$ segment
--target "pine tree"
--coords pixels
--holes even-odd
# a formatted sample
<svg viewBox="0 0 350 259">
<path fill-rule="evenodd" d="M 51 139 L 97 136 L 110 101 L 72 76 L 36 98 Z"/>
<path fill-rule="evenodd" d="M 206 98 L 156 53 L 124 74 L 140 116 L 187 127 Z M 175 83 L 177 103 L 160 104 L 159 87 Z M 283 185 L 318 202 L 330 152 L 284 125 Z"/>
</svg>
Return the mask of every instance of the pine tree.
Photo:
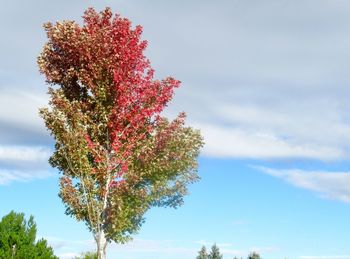
<svg viewBox="0 0 350 259">
<path fill-rule="evenodd" d="M 206 249 L 205 245 L 204 247 L 203 245 L 201 249 L 198 253 L 198 257 L 197 255 L 196 259 L 208 259 L 208 255 Z"/>
<path fill-rule="evenodd" d="M 251 252 L 253 253 L 250 253 L 247 259 L 261 259 L 260 255 L 256 252 Z"/>
<path fill-rule="evenodd" d="M 221 255 L 219 249 L 215 243 L 212 247 L 211 251 L 208 257 L 208 259 L 222 259 L 223 257 L 222 253 Z"/>
</svg>

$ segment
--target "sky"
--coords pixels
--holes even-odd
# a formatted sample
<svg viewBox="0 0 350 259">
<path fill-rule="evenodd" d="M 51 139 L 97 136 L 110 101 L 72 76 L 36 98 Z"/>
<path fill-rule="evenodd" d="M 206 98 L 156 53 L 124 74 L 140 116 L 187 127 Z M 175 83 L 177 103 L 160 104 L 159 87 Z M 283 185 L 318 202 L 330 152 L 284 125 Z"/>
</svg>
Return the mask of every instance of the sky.
<svg viewBox="0 0 350 259">
<path fill-rule="evenodd" d="M 350 247 L 348 242 L 350 207 L 350 75 L 350 2 L 343 0 L 270 0 L 172 1 L 102 0 L 96 1 L 0 0 L 0 217 L 13 210 L 34 216 L 38 226 L 38 236 L 46 239 L 60 258 L 67 259 L 95 248 L 92 237 L 82 222 L 78 222 L 64 214 L 64 206 L 58 196 L 58 171 L 50 167 L 47 161 L 53 150 L 54 142 L 38 115 L 38 109 L 47 105 L 47 86 L 43 76 L 39 74 L 36 59 L 46 40 L 42 24 L 49 21 L 75 20 L 81 24 L 83 11 L 90 6 L 102 11 L 107 5 L 115 12 L 130 19 L 134 25 L 143 25 L 143 36 L 149 43 L 146 56 L 150 59 L 158 79 L 170 75 L 183 82 L 164 115 L 171 118 L 181 111 L 188 113 L 187 125 L 201 130 L 206 143 L 199 158 L 200 181 L 190 186 L 184 205 L 176 210 L 168 208 L 152 208 L 145 216 L 145 223 L 132 242 L 125 245 L 111 244 L 108 248 L 108 259 L 188 259 L 195 258 L 202 245 L 209 247 L 216 243 L 226 259 L 231 259 L 235 256 L 247 256 L 249 252 L 256 251 L 265 259 L 350 259 Z"/>
</svg>

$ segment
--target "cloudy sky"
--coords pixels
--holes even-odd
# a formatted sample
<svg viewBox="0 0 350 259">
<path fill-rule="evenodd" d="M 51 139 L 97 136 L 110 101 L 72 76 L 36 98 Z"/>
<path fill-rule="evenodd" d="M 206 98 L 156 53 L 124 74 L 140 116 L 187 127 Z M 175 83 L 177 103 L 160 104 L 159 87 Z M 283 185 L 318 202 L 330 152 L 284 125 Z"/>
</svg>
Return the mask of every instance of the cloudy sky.
<svg viewBox="0 0 350 259">
<path fill-rule="evenodd" d="M 81 16 L 86 8 L 92 6 L 99 10 L 107 6 L 144 28 L 143 38 L 150 42 L 146 53 L 160 79 L 170 74 L 183 82 L 165 115 L 172 117 L 180 111 L 187 111 L 189 125 L 201 129 L 206 143 L 199 160 L 201 181 L 193 185 L 183 207 L 177 210 L 167 209 L 152 209 L 146 216 L 146 222 L 133 241 L 126 245 L 110 245 L 108 258 L 132 259 L 175 258 L 192 259 L 203 244 L 209 247 L 216 241 L 226 259 L 245 255 L 256 249 L 265 259 L 291 258 L 308 259 L 350 258 L 350 249 L 348 241 L 350 208 L 350 15 L 350 2 L 343 0 L 290 0 L 172 1 L 102 0 L 96 1 L 0 0 L 0 203 L 0 217 L 13 210 L 35 215 L 40 235 L 46 238 L 61 258 L 71 258 L 80 252 L 94 249 L 91 235 L 83 225 L 64 215 L 64 208 L 58 196 L 58 172 L 50 168 L 47 162 L 54 144 L 38 114 L 38 108 L 47 104 L 47 86 L 38 71 L 36 59 L 46 39 L 41 25 L 46 21 L 75 20 L 81 23 Z"/>
</svg>

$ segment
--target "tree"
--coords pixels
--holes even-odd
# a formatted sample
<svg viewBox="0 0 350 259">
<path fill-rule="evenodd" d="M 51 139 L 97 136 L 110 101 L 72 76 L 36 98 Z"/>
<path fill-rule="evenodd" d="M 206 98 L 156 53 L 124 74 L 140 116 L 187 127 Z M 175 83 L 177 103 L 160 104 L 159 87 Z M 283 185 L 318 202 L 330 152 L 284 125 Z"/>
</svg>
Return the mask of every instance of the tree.
<svg viewBox="0 0 350 259">
<path fill-rule="evenodd" d="M 75 257 L 75 259 L 97 259 L 98 257 L 96 252 L 84 252 L 86 253 L 82 253 L 81 256 Z"/>
<path fill-rule="evenodd" d="M 23 213 L 16 213 L 12 210 L 8 215 L 4 216 L 0 222 L 0 258 L 8 258 L 15 259 L 30 258 L 53 259 L 59 259 L 53 253 L 52 248 L 48 246 L 46 240 L 41 239 L 36 242 L 35 243 L 37 228 L 32 215 L 27 222 L 25 219 Z"/>
<path fill-rule="evenodd" d="M 248 259 L 261 259 L 260 255 L 256 252 L 253 252 L 248 255 Z"/>
<path fill-rule="evenodd" d="M 196 259 L 208 259 L 208 255 L 206 249 L 205 245 L 204 247 L 203 245 L 201 249 L 198 253 L 198 257 L 197 255 Z"/>
<path fill-rule="evenodd" d="M 216 244 L 214 244 L 211 249 L 211 251 L 208 257 L 208 259 L 221 259 L 224 257 L 222 256 L 224 255 L 220 254 L 219 247 L 218 248 Z"/>
<path fill-rule="evenodd" d="M 57 87 L 49 87 L 50 107 L 41 109 L 40 113 L 56 141 L 54 153 L 49 160 L 52 166 L 58 168 L 61 173 L 59 195 L 65 204 L 67 214 L 73 216 L 79 221 L 84 221 L 96 240 L 98 258 L 104 258 L 107 244 L 112 241 L 120 243 L 126 242 L 140 227 L 144 220 L 143 215 L 151 206 L 163 206 L 178 207 L 183 201 L 183 197 L 187 192 L 187 185 L 198 180 L 196 160 L 203 142 L 199 131 L 185 126 L 185 114 L 181 113 L 172 122 L 160 115 L 167 104 L 172 98 L 174 89 L 180 86 L 179 81 L 171 77 L 160 80 L 153 80 L 154 71 L 143 53 L 148 42 L 140 40 L 142 29 L 139 25 L 132 29 L 130 21 L 117 15 L 113 16 L 109 7 L 99 13 L 90 7 L 83 16 L 84 22 L 82 26 L 73 21 L 58 22 L 54 25 L 50 23 L 44 25 L 48 40 L 38 58 L 39 71 L 45 75 L 48 83 Z"/>
</svg>

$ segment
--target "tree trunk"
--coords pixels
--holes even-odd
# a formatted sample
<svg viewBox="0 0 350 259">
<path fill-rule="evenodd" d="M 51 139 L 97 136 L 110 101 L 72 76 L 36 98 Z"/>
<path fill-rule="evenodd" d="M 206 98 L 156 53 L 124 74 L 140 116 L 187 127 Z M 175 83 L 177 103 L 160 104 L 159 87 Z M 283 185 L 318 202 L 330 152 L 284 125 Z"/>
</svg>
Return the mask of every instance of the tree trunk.
<svg viewBox="0 0 350 259">
<path fill-rule="evenodd" d="M 96 243 L 97 241 L 97 253 L 98 259 L 106 259 L 106 250 L 107 242 L 106 238 L 102 225 L 100 225 L 100 229 L 98 233 L 97 234 Z M 104 218 L 104 214 L 106 210 L 107 206 L 107 200 L 108 198 L 111 179 L 111 174 L 107 172 L 108 173 L 108 177 L 106 183 L 106 189 L 103 201 L 103 213 L 101 214 L 102 218 Z M 102 222 L 104 221 L 102 220 L 101 220 Z"/>
<path fill-rule="evenodd" d="M 102 230 L 98 233 L 96 237 L 97 247 L 97 253 L 98 259 L 106 259 L 106 250 L 107 242 L 104 231 Z"/>
</svg>

